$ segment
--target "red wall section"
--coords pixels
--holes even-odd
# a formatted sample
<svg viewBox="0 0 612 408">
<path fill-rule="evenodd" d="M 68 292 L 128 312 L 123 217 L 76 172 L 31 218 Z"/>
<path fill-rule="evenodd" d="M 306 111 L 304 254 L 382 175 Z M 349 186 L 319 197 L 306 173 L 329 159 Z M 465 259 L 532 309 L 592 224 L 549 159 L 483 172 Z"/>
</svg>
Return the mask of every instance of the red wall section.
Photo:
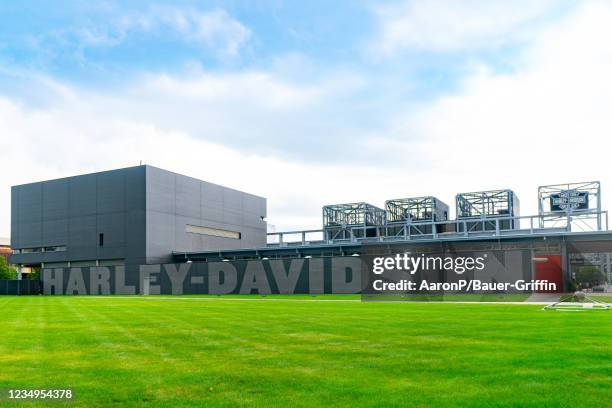
<svg viewBox="0 0 612 408">
<path fill-rule="evenodd" d="M 538 255 L 538 258 L 547 258 L 547 262 L 535 262 L 535 273 L 534 280 L 546 280 L 552 283 L 555 283 L 557 287 L 557 291 L 538 291 L 538 293 L 555 292 L 563 292 L 563 280 L 562 261 L 560 255 Z"/>
</svg>

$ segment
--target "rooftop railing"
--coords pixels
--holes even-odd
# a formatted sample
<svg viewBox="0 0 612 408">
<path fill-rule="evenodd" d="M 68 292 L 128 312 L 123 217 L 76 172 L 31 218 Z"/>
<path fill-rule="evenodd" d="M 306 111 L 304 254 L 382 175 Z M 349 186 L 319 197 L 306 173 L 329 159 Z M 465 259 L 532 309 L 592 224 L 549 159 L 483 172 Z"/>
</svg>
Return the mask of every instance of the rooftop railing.
<svg viewBox="0 0 612 408">
<path fill-rule="evenodd" d="M 608 211 L 586 211 L 573 215 L 559 215 L 551 214 L 514 217 L 510 216 L 483 218 L 465 218 L 457 220 L 434 222 L 429 221 L 421 222 L 396 222 L 378 226 L 338 227 L 331 227 L 320 229 L 268 233 L 267 247 L 283 247 L 368 242 L 422 241 L 433 240 L 457 240 L 478 238 L 562 234 L 573 232 L 591 232 L 608 230 Z"/>
</svg>

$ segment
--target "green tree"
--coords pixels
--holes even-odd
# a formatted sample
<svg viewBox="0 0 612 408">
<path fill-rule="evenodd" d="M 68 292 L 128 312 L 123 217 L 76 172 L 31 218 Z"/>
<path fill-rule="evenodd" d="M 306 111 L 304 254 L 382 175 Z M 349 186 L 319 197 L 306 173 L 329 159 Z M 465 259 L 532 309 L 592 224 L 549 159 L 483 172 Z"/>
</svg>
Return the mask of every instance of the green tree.
<svg viewBox="0 0 612 408">
<path fill-rule="evenodd" d="M 27 279 L 30 280 L 38 280 L 40 279 L 41 269 L 40 267 L 33 267 L 31 272 L 27 274 Z"/>
<path fill-rule="evenodd" d="M 599 267 L 595 266 L 582 266 L 578 267 L 576 272 L 575 277 L 576 282 L 584 286 L 585 283 L 588 283 L 588 287 L 592 287 L 606 282 L 606 278 L 605 274 L 601 271 Z"/>
<path fill-rule="evenodd" d="M 7 261 L 5 260 L 7 259 L 2 256 L 0 256 L 0 279 L 17 279 L 17 273 L 16 269 L 8 265 Z"/>
</svg>

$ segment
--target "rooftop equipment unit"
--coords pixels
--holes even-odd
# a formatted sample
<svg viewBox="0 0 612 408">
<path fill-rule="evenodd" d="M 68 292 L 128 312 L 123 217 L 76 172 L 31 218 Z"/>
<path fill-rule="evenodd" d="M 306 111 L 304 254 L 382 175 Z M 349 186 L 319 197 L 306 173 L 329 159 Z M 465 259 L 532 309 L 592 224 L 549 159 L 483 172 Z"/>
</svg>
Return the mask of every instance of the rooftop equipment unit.
<svg viewBox="0 0 612 408">
<path fill-rule="evenodd" d="M 408 198 L 386 200 L 385 207 L 387 214 L 388 233 L 392 236 L 410 235 L 410 236 L 431 234 L 434 230 L 437 232 L 443 232 L 443 225 L 435 225 L 435 229 L 433 223 L 447 221 L 448 219 L 449 209 L 448 205 L 435 197 L 431 196 L 422 197 Z"/>
<path fill-rule="evenodd" d="M 519 220 L 512 217 L 519 217 L 520 213 L 520 203 L 518 198 L 512 190 L 504 189 L 465 193 L 460 193 L 456 195 L 456 205 L 457 221 L 469 221 L 465 223 L 461 222 L 457 222 L 457 230 L 463 233 L 465 227 L 468 232 L 489 231 L 498 229 L 505 230 L 519 229 Z"/>
<path fill-rule="evenodd" d="M 370 204 L 363 202 L 353 203 L 327 205 L 323 207 L 323 225 L 327 240 L 333 240 L 371 237 L 375 237 L 380 233 L 377 227 L 384 226 L 386 219 L 386 215 L 384 210 Z"/>
<path fill-rule="evenodd" d="M 448 220 L 448 214 L 449 208 L 447 204 L 432 196 L 407 198 L 387 200 L 385 203 L 385 208 L 387 212 L 387 223 L 413 221 L 413 222 L 434 221 L 432 222 Z"/>
</svg>

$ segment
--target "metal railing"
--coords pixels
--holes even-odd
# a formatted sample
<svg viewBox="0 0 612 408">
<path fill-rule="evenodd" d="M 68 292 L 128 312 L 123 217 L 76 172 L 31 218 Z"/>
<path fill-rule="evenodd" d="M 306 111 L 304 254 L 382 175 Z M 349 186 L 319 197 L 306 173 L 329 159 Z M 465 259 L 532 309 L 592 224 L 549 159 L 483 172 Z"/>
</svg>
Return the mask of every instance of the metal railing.
<svg viewBox="0 0 612 408">
<path fill-rule="evenodd" d="M 268 233 L 268 247 L 302 246 L 328 244 L 353 243 L 368 241 L 402 241 L 460 239 L 466 239 L 482 237 L 517 236 L 524 236 L 576 232 L 590 232 L 608 230 L 608 211 L 594 211 L 584 212 L 577 216 L 560 217 L 554 214 L 513 217 L 509 216 L 490 218 L 467 218 L 449 221 L 433 222 L 428 221 L 424 222 L 389 223 L 381 226 L 336 227 L 320 229 Z M 585 221 L 585 216 L 592 216 L 594 226 Z M 545 227 L 550 221 L 554 221 L 554 225 L 550 227 Z"/>
</svg>

